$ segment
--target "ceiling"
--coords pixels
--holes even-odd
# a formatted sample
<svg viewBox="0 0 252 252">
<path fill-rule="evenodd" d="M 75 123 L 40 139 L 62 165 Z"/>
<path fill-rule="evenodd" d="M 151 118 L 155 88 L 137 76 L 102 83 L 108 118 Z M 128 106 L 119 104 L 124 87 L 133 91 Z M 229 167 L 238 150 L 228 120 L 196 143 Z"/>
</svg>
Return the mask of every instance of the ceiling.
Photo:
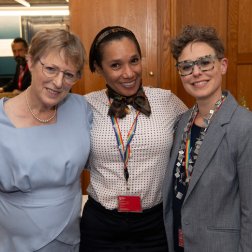
<svg viewBox="0 0 252 252">
<path fill-rule="evenodd" d="M 31 7 L 42 6 L 55 6 L 57 5 L 66 6 L 69 4 L 65 1 L 67 0 L 26 0 L 26 2 L 30 3 Z M 19 3 L 14 0 L 0 0 L 0 7 L 24 7 L 23 5 Z"/>
</svg>

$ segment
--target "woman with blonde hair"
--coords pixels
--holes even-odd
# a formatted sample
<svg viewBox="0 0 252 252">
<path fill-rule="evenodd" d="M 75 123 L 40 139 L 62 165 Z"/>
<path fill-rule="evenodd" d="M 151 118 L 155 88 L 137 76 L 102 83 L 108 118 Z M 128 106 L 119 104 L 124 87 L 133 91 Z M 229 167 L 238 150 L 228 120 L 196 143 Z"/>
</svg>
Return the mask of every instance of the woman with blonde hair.
<svg viewBox="0 0 252 252">
<path fill-rule="evenodd" d="M 90 128 L 92 117 L 92 112 L 83 96 L 68 93 L 72 86 L 81 76 L 84 63 L 85 52 L 79 37 L 62 29 L 53 29 L 38 32 L 32 39 L 28 55 L 28 64 L 32 77 L 31 85 L 27 90 L 16 97 L 11 99 L 4 98 L 0 100 L 0 140 L 0 247 L 3 252 L 37 251 L 42 252 L 62 252 L 79 251 L 80 234 L 79 226 L 82 196 L 80 181 L 80 175 L 88 158 L 90 146 Z"/>
</svg>

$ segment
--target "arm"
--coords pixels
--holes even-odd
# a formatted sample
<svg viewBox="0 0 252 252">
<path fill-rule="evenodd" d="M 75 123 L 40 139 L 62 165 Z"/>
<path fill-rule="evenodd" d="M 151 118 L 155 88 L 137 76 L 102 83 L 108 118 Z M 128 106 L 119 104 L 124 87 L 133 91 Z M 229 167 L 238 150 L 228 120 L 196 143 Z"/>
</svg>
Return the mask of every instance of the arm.
<svg viewBox="0 0 252 252">
<path fill-rule="evenodd" d="M 239 248 L 238 252 L 252 251 L 252 241 L 251 243 L 252 237 L 252 118 L 252 113 L 248 111 L 248 114 L 246 116 L 249 120 L 240 121 L 239 124 L 241 128 L 240 135 L 238 135 L 237 148 L 238 148 L 237 163 L 237 167 L 239 183 L 239 191 L 241 203 L 241 234 Z"/>
<path fill-rule="evenodd" d="M 172 94 L 172 99 L 173 107 L 176 118 L 175 124 L 174 125 L 174 129 L 176 129 L 179 121 L 183 113 L 184 114 L 188 109 L 188 108 L 176 95 Z"/>
<path fill-rule="evenodd" d="M 2 93 L 3 92 L 12 92 L 13 90 L 18 88 L 18 83 L 19 73 L 19 69 L 17 64 L 16 69 L 13 79 L 7 84 L 2 87 L 3 89 Z"/>
<path fill-rule="evenodd" d="M 1 88 L 0 92 L 10 92 L 14 90 L 14 85 L 15 87 L 14 82 L 14 80 L 15 76 L 9 83 L 5 85 Z"/>
</svg>

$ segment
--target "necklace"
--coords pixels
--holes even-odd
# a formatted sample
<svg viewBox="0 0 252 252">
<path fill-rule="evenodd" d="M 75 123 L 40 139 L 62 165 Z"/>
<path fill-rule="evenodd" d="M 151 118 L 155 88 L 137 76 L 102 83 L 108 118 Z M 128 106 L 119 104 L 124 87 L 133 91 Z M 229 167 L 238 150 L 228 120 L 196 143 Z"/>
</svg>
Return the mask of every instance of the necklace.
<svg viewBox="0 0 252 252">
<path fill-rule="evenodd" d="M 210 110 L 208 118 L 203 118 L 203 122 L 202 127 L 199 136 L 196 140 L 195 146 L 193 149 L 191 146 L 191 130 L 195 120 L 198 114 L 198 105 L 196 102 L 189 117 L 186 127 L 184 129 L 184 133 L 182 137 L 182 142 L 179 151 L 176 164 L 176 172 L 174 175 L 176 179 L 174 187 L 175 195 L 176 193 L 176 198 L 180 199 L 183 197 L 183 193 L 186 191 L 190 181 L 196 160 L 201 146 L 206 133 L 213 119 L 216 115 L 218 111 L 226 97 L 222 93 L 221 99 L 216 102 L 213 110 Z M 178 191 L 178 182 L 184 186 L 184 192 Z M 182 166 L 185 170 L 185 172 L 182 172 Z"/>
<path fill-rule="evenodd" d="M 26 89 L 26 100 L 28 108 L 31 113 L 35 119 L 39 121 L 39 122 L 46 123 L 50 121 L 55 117 L 57 111 L 57 107 L 55 104 L 55 110 L 53 116 L 46 120 L 43 120 L 39 118 L 36 116 L 35 115 L 32 111 L 29 105 L 27 97 L 27 90 L 29 89 Z"/>
</svg>

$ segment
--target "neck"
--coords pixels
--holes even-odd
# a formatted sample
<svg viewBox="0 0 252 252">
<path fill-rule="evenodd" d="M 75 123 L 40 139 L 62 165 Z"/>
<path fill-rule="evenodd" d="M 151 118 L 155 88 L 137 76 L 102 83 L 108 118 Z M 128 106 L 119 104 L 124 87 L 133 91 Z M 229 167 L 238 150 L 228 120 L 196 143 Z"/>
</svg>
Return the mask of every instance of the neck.
<svg viewBox="0 0 252 252">
<path fill-rule="evenodd" d="M 210 110 L 213 110 L 217 101 L 221 100 L 222 93 L 221 91 L 217 93 L 216 94 L 216 95 L 212 97 L 210 98 L 212 99 L 207 99 L 197 100 L 198 108 L 198 113 L 197 117 L 195 121 L 195 124 L 201 127 L 203 122 L 203 118 L 208 118 L 209 116 Z"/>
<path fill-rule="evenodd" d="M 209 113 L 209 111 L 213 109 L 215 105 L 216 102 L 221 99 L 222 93 L 220 89 L 215 95 L 210 98 L 197 100 L 198 108 L 199 112 L 199 116 L 200 115 L 204 117 L 208 117 Z"/>
</svg>

